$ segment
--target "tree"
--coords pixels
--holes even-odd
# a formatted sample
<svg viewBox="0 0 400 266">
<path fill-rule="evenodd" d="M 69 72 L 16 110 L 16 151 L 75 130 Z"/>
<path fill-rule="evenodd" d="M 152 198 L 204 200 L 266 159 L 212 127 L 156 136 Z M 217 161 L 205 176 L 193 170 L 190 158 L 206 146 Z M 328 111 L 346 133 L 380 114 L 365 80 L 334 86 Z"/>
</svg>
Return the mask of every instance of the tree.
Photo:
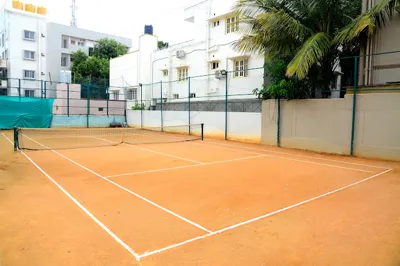
<svg viewBox="0 0 400 266">
<path fill-rule="evenodd" d="M 169 47 L 169 43 L 168 42 L 158 41 L 158 49 L 164 49 Z"/>
<path fill-rule="evenodd" d="M 128 49 L 124 44 L 120 43 L 113 39 L 104 38 L 104 39 L 97 40 L 99 41 L 94 45 L 93 55 L 94 57 L 110 59 L 113 58 L 123 55 L 127 53 Z"/>
<path fill-rule="evenodd" d="M 385 0 L 364 14 L 360 15 L 361 11 L 359 1 L 349 0 L 239 0 L 235 7 L 241 22 L 241 30 L 244 34 L 233 46 L 241 52 L 253 52 L 263 55 L 268 59 L 277 60 L 283 58 L 288 58 L 285 74 L 289 78 L 307 79 L 312 86 L 321 89 L 328 89 L 334 76 L 332 68 L 336 59 L 343 54 L 350 55 L 356 55 L 362 39 L 372 35 L 377 27 L 382 27 L 387 20 L 391 19 L 395 9 L 399 7 L 400 0 Z"/>
</svg>

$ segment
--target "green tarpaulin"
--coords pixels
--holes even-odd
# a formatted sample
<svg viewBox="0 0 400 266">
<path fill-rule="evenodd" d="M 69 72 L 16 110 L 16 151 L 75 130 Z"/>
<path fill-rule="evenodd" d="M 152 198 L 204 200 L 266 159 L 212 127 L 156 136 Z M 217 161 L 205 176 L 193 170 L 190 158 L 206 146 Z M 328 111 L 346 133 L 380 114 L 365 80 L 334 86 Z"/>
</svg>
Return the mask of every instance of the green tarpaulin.
<svg viewBox="0 0 400 266">
<path fill-rule="evenodd" d="M 52 110 L 54 99 L 49 99 L 27 98 L 22 97 L 0 96 L 0 129 L 10 129 L 14 127 L 31 128 L 49 128 L 51 124 L 52 116 Z"/>
</svg>

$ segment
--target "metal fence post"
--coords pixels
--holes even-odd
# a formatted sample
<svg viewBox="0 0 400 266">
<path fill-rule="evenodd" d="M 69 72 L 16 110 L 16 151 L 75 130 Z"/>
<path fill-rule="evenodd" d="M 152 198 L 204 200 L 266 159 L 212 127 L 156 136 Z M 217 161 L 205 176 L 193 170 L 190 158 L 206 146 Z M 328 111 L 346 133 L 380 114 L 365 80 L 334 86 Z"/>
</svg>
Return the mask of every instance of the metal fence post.
<svg viewBox="0 0 400 266">
<path fill-rule="evenodd" d="M 108 117 L 109 115 L 109 97 L 110 99 L 109 88 L 106 92 L 106 111 Z"/>
<path fill-rule="evenodd" d="M 142 93 L 143 89 L 143 85 L 141 82 L 139 85 L 140 92 L 141 108 L 141 127 L 143 127 L 143 107 L 144 109 L 143 102 L 143 95 Z"/>
<path fill-rule="evenodd" d="M 161 105 L 160 103 L 161 109 L 161 113 L 160 111 L 161 115 L 160 113 L 161 117 L 161 129 L 163 126 L 163 83 L 161 80 L 160 85 L 160 89 L 161 101 L 160 99 Z"/>
<path fill-rule="evenodd" d="M 70 112 L 70 87 L 69 85 L 71 84 L 67 83 L 67 115 L 69 118 Z"/>
<path fill-rule="evenodd" d="M 357 97 L 357 93 L 358 69 L 358 56 L 355 56 L 354 59 L 354 79 L 353 96 L 353 100 L 352 119 L 352 125 L 350 151 L 350 156 L 354 156 L 354 148 L 355 130 L 356 110 Z"/>
<path fill-rule="evenodd" d="M 277 100 L 278 102 L 278 106 L 277 123 L 277 146 L 280 147 L 281 147 L 280 141 L 281 129 L 280 131 L 281 123 L 281 100 L 279 96 Z"/>
<path fill-rule="evenodd" d="M 226 72 L 225 77 L 225 140 L 228 140 L 228 72 Z"/>
<path fill-rule="evenodd" d="M 87 85 L 87 128 L 89 128 L 89 123 L 90 107 L 90 85 L 91 84 Z"/>
<path fill-rule="evenodd" d="M 192 78 L 188 77 L 188 119 L 189 131 L 189 135 L 191 135 L 191 126 L 190 128 L 191 120 L 191 79 Z"/>
<path fill-rule="evenodd" d="M 21 79 L 18 79 L 18 94 L 20 98 L 21 96 Z"/>
<path fill-rule="evenodd" d="M 41 97 L 39 98 L 43 98 L 44 92 L 43 80 L 40 80 L 40 95 Z"/>
<path fill-rule="evenodd" d="M 44 82 L 44 97 L 46 100 L 47 96 L 47 82 L 46 81 L 42 81 Z"/>
</svg>

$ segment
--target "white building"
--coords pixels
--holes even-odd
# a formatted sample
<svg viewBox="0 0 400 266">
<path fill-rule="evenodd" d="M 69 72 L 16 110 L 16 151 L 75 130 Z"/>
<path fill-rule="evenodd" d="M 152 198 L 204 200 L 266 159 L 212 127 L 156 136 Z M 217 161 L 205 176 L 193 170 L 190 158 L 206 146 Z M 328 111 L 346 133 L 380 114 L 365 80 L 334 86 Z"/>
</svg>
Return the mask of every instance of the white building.
<svg viewBox="0 0 400 266">
<path fill-rule="evenodd" d="M 228 81 L 228 95 L 236 95 L 229 98 L 254 98 L 251 91 L 256 88 L 260 88 L 263 82 L 263 58 L 248 54 L 242 54 L 232 49 L 232 44 L 241 37 L 238 31 L 238 21 L 231 9 L 237 0 L 208 0 L 185 9 L 185 21 L 192 23 L 194 36 L 192 40 L 180 44 L 172 45 L 167 49 L 157 50 L 157 37 L 150 34 L 145 34 L 139 38 L 139 48 L 127 55 L 111 60 L 110 65 L 110 87 L 116 97 L 126 92 L 126 98 L 138 102 L 140 98 L 138 84 L 143 84 L 143 100 L 148 105 L 151 101 L 154 106 L 155 99 L 163 98 L 169 101 L 186 101 L 189 96 L 189 82 L 190 84 L 190 96 L 193 101 L 220 99 L 225 95 L 226 85 L 225 76 L 221 75 L 221 71 L 228 71 L 227 77 Z"/>
<path fill-rule="evenodd" d="M 21 87 L 21 96 L 33 96 L 40 97 L 40 90 L 35 91 L 34 89 L 40 87 L 40 83 L 36 81 L 30 81 L 30 79 L 35 79 L 40 80 L 44 77 L 47 70 L 46 65 L 46 42 L 45 38 L 46 32 L 47 18 L 45 14 L 39 14 L 35 8 L 34 12 L 29 5 L 23 5 L 19 2 L 6 1 L 0 13 L 0 26 L 1 42 L 0 49 L 1 59 L 6 61 L 7 68 L 2 70 L 2 78 L 14 78 L 6 82 L 2 82 L 0 92 L 3 95 L 7 95 L 18 96 L 18 88 Z M 19 82 L 18 79 L 26 79 Z"/>
<path fill-rule="evenodd" d="M 97 40 L 104 38 L 109 38 L 114 39 L 130 48 L 131 44 L 130 39 L 73 27 L 50 22 L 48 22 L 46 14 L 46 9 L 42 7 L 36 7 L 31 4 L 8 0 L 1 9 L 0 14 L 0 54 L 1 58 L 0 65 L 1 76 L 4 80 L 8 78 L 8 82 L 2 81 L 0 85 L 0 95 L 20 96 L 35 97 L 42 97 L 40 96 L 52 97 L 56 97 L 56 84 L 60 81 L 69 82 L 68 77 L 64 77 L 59 73 L 68 73 L 72 65 L 72 53 L 80 49 L 89 56 Z M 71 72 L 67 76 L 71 77 Z"/>
</svg>

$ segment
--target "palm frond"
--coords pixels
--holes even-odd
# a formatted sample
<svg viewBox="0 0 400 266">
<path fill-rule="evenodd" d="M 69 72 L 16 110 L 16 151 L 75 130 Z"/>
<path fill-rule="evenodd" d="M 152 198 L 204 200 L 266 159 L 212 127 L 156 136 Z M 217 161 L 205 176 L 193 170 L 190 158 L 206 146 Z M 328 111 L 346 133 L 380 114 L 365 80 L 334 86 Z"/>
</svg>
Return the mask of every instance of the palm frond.
<svg viewBox="0 0 400 266">
<path fill-rule="evenodd" d="M 316 63 L 328 52 L 331 47 L 331 37 L 326 33 L 322 32 L 318 32 L 309 38 L 296 53 L 292 61 L 289 63 L 286 74 L 287 76 L 291 77 L 295 75 L 300 79 L 302 79 L 306 77 L 311 67 Z"/>
<path fill-rule="evenodd" d="M 400 4 L 400 0 L 382 0 L 381 2 L 363 14 L 354 19 L 349 25 L 341 29 L 337 34 L 334 40 L 335 43 L 343 43 L 348 42 L 358 37 L 362 32 L 370 36 L 374 33 L 376 28 L 380 28 L 384 26 L 386 22 L 392 18 L 395 10 L 397 10 Z"/>
</svg>

